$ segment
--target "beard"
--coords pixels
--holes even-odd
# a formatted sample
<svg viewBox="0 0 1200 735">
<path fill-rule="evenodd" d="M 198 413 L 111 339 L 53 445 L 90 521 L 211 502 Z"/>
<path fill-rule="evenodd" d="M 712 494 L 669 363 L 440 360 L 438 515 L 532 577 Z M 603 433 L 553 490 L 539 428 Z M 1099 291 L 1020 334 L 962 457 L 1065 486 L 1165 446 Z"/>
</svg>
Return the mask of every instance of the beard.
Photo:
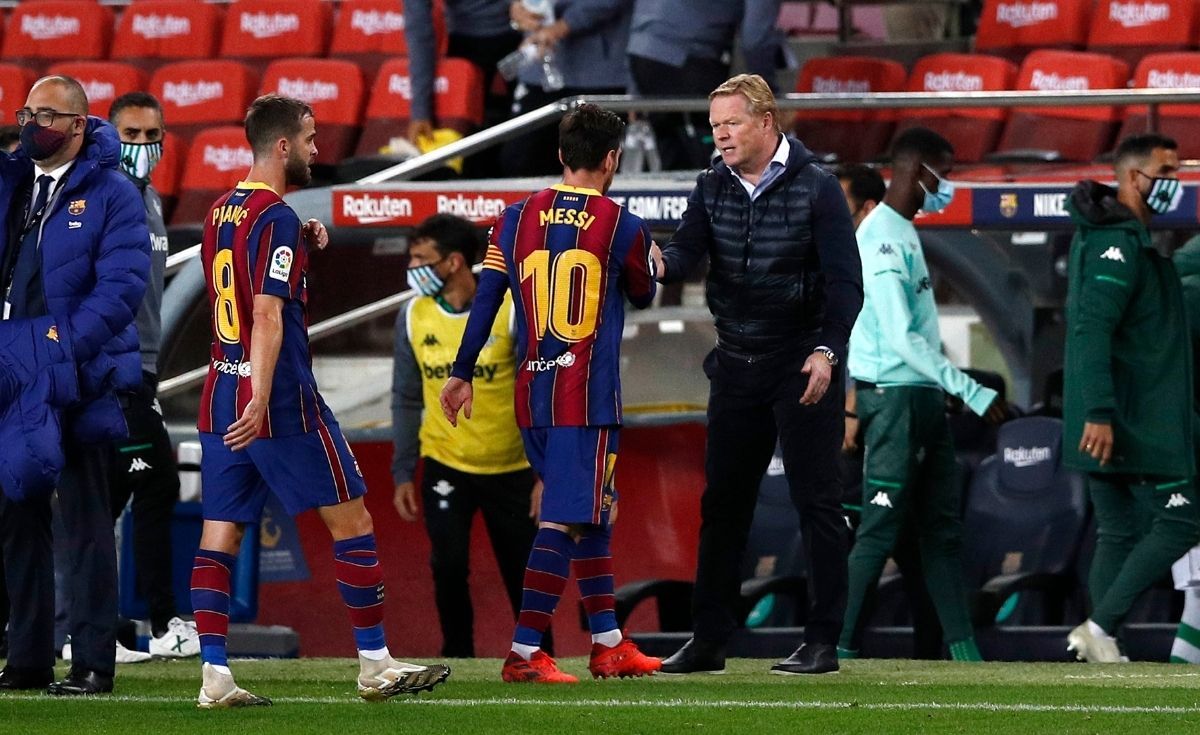
<svg viewBox="0 0 1200 735">
<path fill-rule="evenodd" d="M 304 187 L 308 185 L 312 179 L 311 170 L 307 157 L 293 154 L 289 156 L 286 162 L 284 171 L 286 184 L 290 186 Z"/>
</svg>

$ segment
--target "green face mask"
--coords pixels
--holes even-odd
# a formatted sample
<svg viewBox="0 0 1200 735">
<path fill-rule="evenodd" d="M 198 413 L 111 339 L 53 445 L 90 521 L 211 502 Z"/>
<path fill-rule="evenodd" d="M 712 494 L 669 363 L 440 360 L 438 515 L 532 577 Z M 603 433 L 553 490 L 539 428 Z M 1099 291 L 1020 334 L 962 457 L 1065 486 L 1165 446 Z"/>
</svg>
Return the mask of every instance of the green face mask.
<svg viewBox="0 0 1200 735">
<path fill-rule="evenodd" d="M 164 144 L 160 141 L 149 143 L 121 143 L 120 166 L 128 175 L 144 183 L 148 182 L 153 170 L 161 158 Z"/>
</svg>

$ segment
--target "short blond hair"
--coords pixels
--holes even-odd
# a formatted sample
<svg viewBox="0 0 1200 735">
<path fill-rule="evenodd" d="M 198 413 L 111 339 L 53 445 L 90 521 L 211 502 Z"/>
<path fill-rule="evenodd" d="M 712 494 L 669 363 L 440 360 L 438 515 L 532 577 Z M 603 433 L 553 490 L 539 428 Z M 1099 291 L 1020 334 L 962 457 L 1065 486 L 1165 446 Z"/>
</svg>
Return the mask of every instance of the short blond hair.
<svg viewBox="0 0 1200 735">
<path fill-rule="evenodd" d="M 777 104 L 773 93 L 769 85 L 762 76 L 755 74 L 739 74 L 725 81 L 712 91 L 709 96 L 710 100 L 719 96 L 742 95 L 747 99 L 751 113 L 755 115 L 771 114 L 775 127 L 779 131 L 779 118 Z"/>
</svg>

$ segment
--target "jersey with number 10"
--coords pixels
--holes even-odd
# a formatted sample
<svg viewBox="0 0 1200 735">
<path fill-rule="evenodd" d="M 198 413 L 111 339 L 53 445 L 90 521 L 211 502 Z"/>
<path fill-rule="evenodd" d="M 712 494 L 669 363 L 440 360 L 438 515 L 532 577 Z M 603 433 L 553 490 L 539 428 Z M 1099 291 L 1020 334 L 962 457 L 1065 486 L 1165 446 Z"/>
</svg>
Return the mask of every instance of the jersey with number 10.
<svg viewBox="0 0 1200 735">
<path fill-rule="evenodd" d="M 240 417 L 252 395 L 250 359 L 254 296 L 267 295 L 283 298 L 283 338 L 273 380 L 267 412 L 259 438 L 295 435 L 318 429 L 328 411 L 317 389 L 312 369 L 307 330 L 306 291 L 307 252 L 298 216 L 273 189 L 257 182 L 239 182 L 238 186 L 218 200 L 205 220 L 201 256 L 212 315 L 212 338 L 209 370 L 201 398 L 198 427 L 201 432 L 223 433 Z"/>
<path fill-rule="evenodd" d="M 637 308 L 646 308 L 653 299 L 656 287 L 650 254 L 651 238 L 645 222 L 597 191 L 558 184 L 508 208 L 497 221 L 490 236 L 476 300 L 452 375 L 469 380 L 492 319 L 506 288 L 514 293 L 519 361 L 514 398 L 518 425 L 524 428 L 567 426 L 613 426 L 621 424 L 619 355 L 624 323 L 624 296 Z"/>
</svg>

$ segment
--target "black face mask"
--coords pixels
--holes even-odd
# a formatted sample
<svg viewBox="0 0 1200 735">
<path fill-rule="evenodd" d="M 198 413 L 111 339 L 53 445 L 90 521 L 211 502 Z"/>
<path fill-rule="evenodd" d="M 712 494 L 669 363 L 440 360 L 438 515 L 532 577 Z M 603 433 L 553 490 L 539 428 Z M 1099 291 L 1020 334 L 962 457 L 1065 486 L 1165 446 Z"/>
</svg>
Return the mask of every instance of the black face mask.
<svg viewBox="0 0 1200 735">
<path fill-rule="evenodd" d="M 60 151 L 67 141 L 67 134 L 52 127 L 42 127 L 31 121 L 22 127 L 20 133 L 20 144 L 21 148 L 29 158 L 37 162 L 41 162 L 50 158 Z"/>
</svg>

